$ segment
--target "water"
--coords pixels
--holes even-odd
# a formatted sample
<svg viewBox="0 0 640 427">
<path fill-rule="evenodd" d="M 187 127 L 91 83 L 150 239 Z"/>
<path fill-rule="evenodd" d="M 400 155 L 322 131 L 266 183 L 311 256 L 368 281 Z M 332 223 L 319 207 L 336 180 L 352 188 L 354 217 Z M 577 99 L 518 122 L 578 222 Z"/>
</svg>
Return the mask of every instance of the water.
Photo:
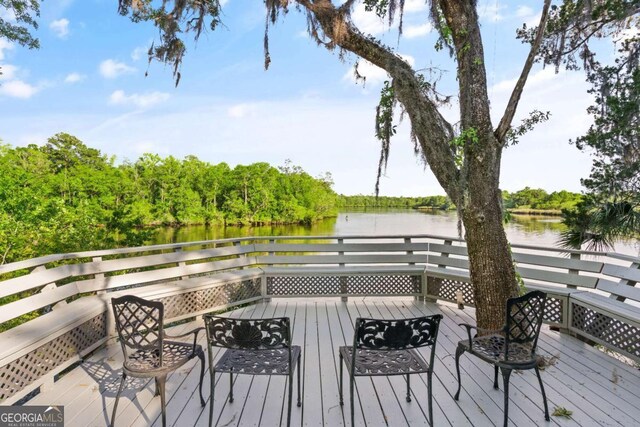
<svg viewBox="0 0 640 427">
<path fill-rule="evenodd" d="M 324 220 L 310 226 L 296 225 L 285 225 L 250 227 L 215 227 L 195 226 L 163 229 L 158 232 L 154 244 L 170 243 L 201 240 L 211 240 L 238 237 L 263 236 L 311 236 L 334 235 L 407 235 L 425 234 L 452 237 L 457 237 L 457 220 L 455 212 L 440 212 L 420 211 L 409 209 L 369 209 L 342 211 L 337 217 Z M 560 234 L 565 228 L 558 217 L 514 215 L 512 221 L 504 226 L 510 243 L 551 247 L 556 247 Z M 616 245 L 617 252 L 638 256 L 638 245 L 633 242 L 624 242 Z"/>
</svg>

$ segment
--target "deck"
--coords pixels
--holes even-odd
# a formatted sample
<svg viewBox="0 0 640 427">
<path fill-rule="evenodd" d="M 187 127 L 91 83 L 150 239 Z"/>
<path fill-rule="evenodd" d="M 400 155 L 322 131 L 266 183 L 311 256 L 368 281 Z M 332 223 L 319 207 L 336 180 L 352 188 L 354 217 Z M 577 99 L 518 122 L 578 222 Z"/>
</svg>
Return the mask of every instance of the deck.
<svg viewBox="0 0 640 427">
<path fill-rule="evenodd" d="M 292 407 L 292 425 L 317 426 L 338 426 L 348 424 L 349 410 L 347 393 L 343 410 L 338 403 L 338 346 L 352 342 L 354 318 L 361 316 L 391 318 L 440 313 L 444 315 L 437 346 L 433 386 L 435 426 L 493 426 L 502 424 L 502 390 L 492 390 L 493 368 L 480 360 L 464 355 L 461 360 L 463 390 L 458 403 L 452 398 L 457 386 L 454 357 L 456 343 L 465 336 L 458 322 L 474 322 L 474 309 L 459 310 L 454 305 L 417 302 L 410 298 L 351 298 L 347 304 L 337 299 L 298 299 L 278 299 L 241 308 L 230 313 L 233 317 L 258 317 L 289 316 L 292 321 L 294 343 L 303 346 L 302 373 L 303 407 Z M 544 325 L 539 344 L 539 353 L 551 358 L 552 364 L 542 372 L 551 412 L 558 406 L 574 412 L 570 419 L 552 416 L 550 424 L 544 421 L 541 396 L 535 375 L 531 370 L 511 376 L 510 420 L 514 426 L 626 426 L 638 425 L 640 418 L 640 371 L 622 363 L 568 335 L 551 331 Z M 28 405 L 64 405 L 66 426 L 108 426 L 119 381 L 122 356 L 119 344 L 111 341 L 46 390 L 29 401 Z M 240 375 L 235 377 L 235 402 L 227 403 L 228 376 L 217 378 L 214 419 L 215 426 L 274 426 L 286 424 L 285 378 Z M 426 426 L 426 378 L 412 377 L 413 402 L 407 404 L 404 399 L 405 382 L 401 376 L 356 379 L 356 424 L 364 426 Z M 202 409 L 197 396 L 199 362 L 192 362 L 169 376 L 167 384 L 167 425 L 184 426 L 206 426 L 208 421 L 208 405 Z M 159 397 L 154 398 L 153 381 L 131 380 L 119 403 L 115 426 L 134 426 L 161 425 Z M 202 325 L 202 319 L 172 327 L 172 335 Z M 209 395 L 208 372 L 203 387 L 206 400 Z M 206 346 L 206 337 L 202 333 L 200 343 Z"/>
</svg>

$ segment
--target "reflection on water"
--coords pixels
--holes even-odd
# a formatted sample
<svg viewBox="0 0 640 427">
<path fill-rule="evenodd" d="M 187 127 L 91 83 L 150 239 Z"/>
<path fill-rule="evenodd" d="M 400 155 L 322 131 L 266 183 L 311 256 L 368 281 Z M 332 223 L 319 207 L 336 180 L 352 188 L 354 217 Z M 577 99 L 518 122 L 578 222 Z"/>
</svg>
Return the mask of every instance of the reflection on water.
<svg viewBox="0 0 640 427">
<path fill-rule="evenodd" d="M 455 212 L 427 211 L 420 211 L 408 209 L 364 209 L 343 211 L 335 218 L 331 218 L 309 226 L 297 225 L 282 225 L 251 227 L 215 227 L 197 226 L 161 229 L 155 239 L 154 244 L 255 236 L 308 236 L 341 235 L 347 236 L 362 235 L 408 235 L 425 234 L 450 237 L 457 237 L 457 218 Z M 511 222 L 504 226 L 510 243 L 552 247 L 556 247 L 560 232 L 565 229 L 559 218 L 553 217 L 513 215 Z M 616 245 L 616 251 L 636 256 L 638 255 L 637 243 L 628 242 Z"/>
</svg>

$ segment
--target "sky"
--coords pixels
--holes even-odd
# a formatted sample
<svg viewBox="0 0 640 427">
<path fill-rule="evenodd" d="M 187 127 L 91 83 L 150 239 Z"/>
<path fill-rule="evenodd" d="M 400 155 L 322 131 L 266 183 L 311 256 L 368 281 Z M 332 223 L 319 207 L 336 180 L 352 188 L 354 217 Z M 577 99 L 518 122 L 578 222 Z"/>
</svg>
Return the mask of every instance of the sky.
<svg viewBox="0 0 640 427">
<path fill-rule="evenodd" d="M 263 43 L 265 12 L 261 3 L 244 0 L 223 0 L 223 28 L 202 35 L 197 44 L 190 43 L 182 67 L 180 85 L 175 88 L 171 67 L 155 62 L 148 65 L 146 53 L 158 32 L 148 24 L 135 24 L 117 14 L 117 0 L 47 0 L 42 3 L 39 29 L 33 33 L 40 39 L 41 49 L 32 51 L 0 39 L 0 140 L 12 146 L 41 145 L 58 132 L 67 132 L 119 162 L 137 160 L 144 152 L 181 158 L 192 154 L 209 163 L 247 164 L 264 161 L 278 167 L 289 160 L 315 177 L 330 171 L 336 192 L 343 194 L 373 194 L 380 146 L 374 135 L 375 109 L 386 73 L 368 63 L 360 63 L 358 71 L 367 77 L 365 85 L 354 80 L 355 55 L 340 56 L 316 44 L 306 33 L 306 18 L 294 8 L 270 30 L 271 66 L 264 71 Z M 514 192 L 527 186 L 551 191 L 581 191 L 580 178 L 588 177 L 592 158 L 568 142 L 586 132 L 591 122 L 585 110 L 592 102 L 583 72 L 560 72 L 537 65 L 530 74 L 514 125 L 534 110 L 551 111 L 551 118 L 504 151 L 501 174 L 501 189 Z M 479 0 L 478 5 L 484 42 L 485 57 L 494 126 L 498 123 L 529 49 L 515 39 L 515 30 L 524 23 L 536 25 L 541 1 Z M 416 69 L 441 69 L 440 92 L 456 96 L 455 66 L 446 53 L 433 50 L 437 37 L 429 22 L 425 0 L 406 0 L 403 36 L 398 40 L 397 27 L 390 27 L 359 4 L 351 16 L 360 29 L 390 44 Z M 392 143 L 388 167 L 381 181 L 381 196 L 422 196 L 444 194 L 432 173 L 414 156 L 407 122 L 401 122 Z M 459 121 L 455 101 L 441 112 L 452 123 Z M 2 18 L 12 18 L 0 7 Z"/>
</svg>

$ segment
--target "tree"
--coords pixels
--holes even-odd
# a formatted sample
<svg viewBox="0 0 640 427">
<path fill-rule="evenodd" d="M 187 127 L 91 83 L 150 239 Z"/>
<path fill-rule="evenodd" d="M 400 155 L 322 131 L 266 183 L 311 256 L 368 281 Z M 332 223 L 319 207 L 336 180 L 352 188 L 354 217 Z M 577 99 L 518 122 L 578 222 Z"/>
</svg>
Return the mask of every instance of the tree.
<svg viewBox="0 0 640 427">
<path fill-rule="evenodd" d="M 595 119 L 587 133 L 574 141 L 578 149 L 592 152 L 594 156 L 590 177 L 582 180 L 588 195 L 573 209 L 564 211 L 564 223 L 570 227 L 563 235 L 561 241 L 565 246 L 580 248 L 584 243 L 591 249 L 601 249 L 612 246 L 615 239 L 640 237 L 640 34 L 637 30 L 640 1 L 631 1 L 614 1 L 592 6 L 590 13 L 601 17 L 598 21 L 586 22 L 574 14 L 559 15 L 554 24 L 559 29 L 570 26 L 575 29 L 568 36 L 569 49 L 580 50 L 588 80 L 592 85 L 590 93 L 594 95 L 594 103 L 587 111 Z M 618 55 L 612 65 L 601 64 L 587 46 L 580 43 L 590 31 L 600 37 L 608 35 L 612 28 L 617 31 Z M 549 52 L 555 52 L 557 58 L 547 57 L 545 61 L 558 63 L 559 46 L 551 46 Z M 636 32 L 632 31 L 635 18 Z"/>
<path fill-rule="evenodd" d="M 501 155 L 519 99 L 541 40 L 551 0 L 545 0 L 542 16 L 542 25 L 502 119 L 495 130 L 491 122 L 483 47 L 475 1 L 433 0 L 431 4 L 431 17 L 441 36 L 440 45 L 450 49 L 456 61 L 460 97 L 460 130 L 456 136 L 455 128 L 437 111 L 441 100 L 430 81 L 416 71 L 390 48 L 358 30 L 349 16 L 356 1 L 350 0 L 338 7 L 327 0 L 319 1 L 297 0 L 294 4 L 306 13 L 310 35 L 320 44 L 331 50 L 348 51 L 385 70 L 391 79 L 384 85 L 376 121 L 376 133 L 382 141 L 380 173 L 386 163 L 390 140 L 395 128 L 392 122 L 394 107 L 399 104 L 410 121 L 417 152 L 430 167 L 440 184 L 457 207 L 464 226 L 470 261 L 470 272 L 478 303 L 477 320 L 482 327 L 498 327 L 503 323 L 505 300 L 517 293 L 515 273 L 502 223 L 501 193 L 498 187 Z M 218 0 L 164 2 L 120 0 L 120 13 L 136 21 L 151 21 L 160 29 L 160 42 L 149 52 L 152 58 L 173 64 L 177 84 L 180 79 L 180 65 L 186 50 L 182 37 L 190 32 L 197 38 L 206 26 L 215 29 L 220 22 L 220 4 Z M 402 16 L 403 0 L 364 0 L 368 9 L 392 21 L 395 16 Z M 265 68 L 271 60 L 268 49 L 268 31 L 280 13 L 286 13 L 290 2 L 267 0 L 267 33 L 265 37 Z"/>
<path fill-rule="evenodd" d="M 31 35 L 30 29 L 38 29 L 37 19 L 39 16 L 39 0 L 0 0 L 0 6 L 7 11 L 5 16 L 13 18 L 14 23 L 0 15 L 0 39 L 5 39 L 11 42 L 15 42 L 30 49 L 39 48 L 39 40 Z M 0 66 L 0 75 L 2 70 Z"/>
</svg>

